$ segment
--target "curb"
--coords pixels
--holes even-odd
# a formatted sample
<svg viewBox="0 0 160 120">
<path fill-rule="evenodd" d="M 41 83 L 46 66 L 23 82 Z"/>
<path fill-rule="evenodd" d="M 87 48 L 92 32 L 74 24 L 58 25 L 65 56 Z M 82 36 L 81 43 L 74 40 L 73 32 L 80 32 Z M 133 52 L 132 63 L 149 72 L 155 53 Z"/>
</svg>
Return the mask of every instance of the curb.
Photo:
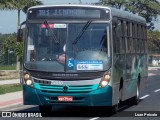
<svg viewBox="0 0 160 120">
<path fill-rule="evenodd" d="M 148 69 L 149 71 L 154 70 L 159 70 L 160 68 L 160 67 L 148 67 Z"/>
<path fill-rule="evenodd" d="M 24 103 L 23 102 L 23 98 L 19 98 L 17 99 L 12 100 L 1 102 L 0 103 L 0 109 L 6 108 L 9 107 L 20 104 Z"/>
<path fill-rule="evenodd" d="M 0 80 L 0 85 L 4 85 L 15 84 L 21 84 L 19 79 L 14 79 L 12 80 Z"/>
<path fill-rule="evenodd" d="M 159 69 L 155 68 L 150 68 L 147 70 L 151 71 L 154 70 L 154 71 Z"/>
</svg>

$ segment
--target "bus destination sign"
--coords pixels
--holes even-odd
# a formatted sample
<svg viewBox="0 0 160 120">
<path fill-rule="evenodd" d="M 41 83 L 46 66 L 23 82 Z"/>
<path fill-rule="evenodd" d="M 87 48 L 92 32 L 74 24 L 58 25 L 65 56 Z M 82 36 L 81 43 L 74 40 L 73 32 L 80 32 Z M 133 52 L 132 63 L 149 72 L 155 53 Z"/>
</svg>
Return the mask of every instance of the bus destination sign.
<svg viewBox="0 0 160 120">
<path fill-rule="evenodd" d="M 66 7 L 68 8 L 60 7 L 49 7 L 47 8 L 41 8 L 35 9 L 37 8 L 31 9 L 29 10 L 28 17 L 30 19 L 46 19 L 44 18 L 53 19 L 64 19 L 62 18 L 67 19 L 109 19 L 109 10 L 105 9 L 107 10 L 96 8 L 75 8 L 71 7 L 73 8 Z"/>
</svg>

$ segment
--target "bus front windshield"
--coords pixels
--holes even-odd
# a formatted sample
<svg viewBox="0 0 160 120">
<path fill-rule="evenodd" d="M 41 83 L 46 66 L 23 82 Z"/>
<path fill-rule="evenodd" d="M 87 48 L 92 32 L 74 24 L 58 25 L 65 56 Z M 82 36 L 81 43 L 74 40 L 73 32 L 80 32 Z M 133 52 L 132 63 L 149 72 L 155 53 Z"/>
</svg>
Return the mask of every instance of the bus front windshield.
<svg viewBox="0 0 160 120">
<path fill-rule="evenodd" d="M 27 38 L 25 46 L 25 60 L 24 62 L 25 68 L 32 70 L 38 71 L 51 72 L 83 72 L 104 71 L 110 68 L 110 61 L 109 29 L 109 25 L 106 23 L 96 23 L 88 22 L 86 23 L 71 23 L 67 24 L 61 23 L 46 23 L 48 24 L 40 23 L 31 23 L 27 24 Z"/>
</svg>

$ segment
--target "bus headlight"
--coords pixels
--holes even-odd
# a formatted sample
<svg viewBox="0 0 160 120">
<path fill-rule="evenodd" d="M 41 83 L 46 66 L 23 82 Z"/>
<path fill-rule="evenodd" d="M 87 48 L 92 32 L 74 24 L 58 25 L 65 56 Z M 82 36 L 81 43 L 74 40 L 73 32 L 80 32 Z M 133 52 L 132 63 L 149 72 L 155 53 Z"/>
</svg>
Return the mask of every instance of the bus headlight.
<svg viewBox="0 0 160 120">
<path fill-rule="evenodd" d="M 110 80 L 110 75 L 106 74 L 108 75 L 104 75 L 100 83 L 99 88 L 100 88 L 104 87 L 108 85 Z"/>
<path fill-rule="evenodd" d="M 108 84 L 108 82 L 103 80 L 101 83 L 101 86 L 104 87 Z"/>
<path fill-rule="evenodd" d="M 26 79 L 26 84 L 29 86 L 33 85 L 32 84 L 32 80 L 28 79 L 27 81 Z"/>
<path fill-rule="evenodd" d="M 31 78 L 30 74 L 26 73 L 24 75 L 24 80 L 26 85 L 31 86 L 33 86 L 33 82 Z"/>
<path fill-rule="evenodd" d="M 30 75 L 29 74 L 25 74 L 24 77 L 25 81 L 26 80 L 30 78 Z"/>
<path fill-rule="evenodd" d="M 104 78 L 106 80 L 110 80 L 110 75 L 105 75 Z"/>
</svg>

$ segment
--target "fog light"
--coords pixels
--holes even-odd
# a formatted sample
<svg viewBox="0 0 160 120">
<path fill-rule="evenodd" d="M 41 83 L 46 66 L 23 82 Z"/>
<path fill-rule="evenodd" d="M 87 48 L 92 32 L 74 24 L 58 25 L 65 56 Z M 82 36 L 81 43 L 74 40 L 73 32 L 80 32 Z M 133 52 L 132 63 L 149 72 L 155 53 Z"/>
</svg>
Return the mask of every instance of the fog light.
<svg viewBox="0 0 160 120">
<path fill-rule="evenodd" d="M 102 87 L 104 87 L 109 83 L 106 81 L 102 81 L 101 84 Z"/>
<path fill-rule="evenodd" d="M 26 84 L 30 86 L 31 84 L 32 86 L 32 80 L 28 80 L 27 79 Z"/>
<path fill-rule="evenodd" d="M 25 74 L 24 77 L 24 79 L 29 79 L 30 77 L 30 75 L 29 74 Z"/>
</svg>

